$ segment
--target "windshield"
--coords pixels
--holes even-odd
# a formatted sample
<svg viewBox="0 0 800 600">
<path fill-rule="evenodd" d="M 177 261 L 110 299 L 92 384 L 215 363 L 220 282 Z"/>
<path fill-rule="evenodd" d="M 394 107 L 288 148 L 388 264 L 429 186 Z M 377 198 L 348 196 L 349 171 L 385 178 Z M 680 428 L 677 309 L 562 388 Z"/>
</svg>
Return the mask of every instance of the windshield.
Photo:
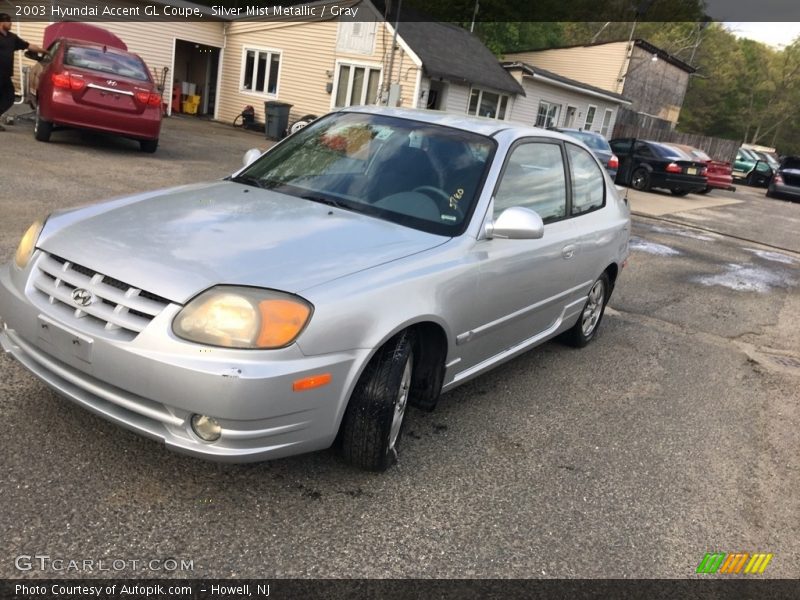
<svg viewBox="0 0 800 600">
<path fill-rule="evenodd" d="M 672 159 L 692 161 L 696 159 L 682 150 L 674 146 L 652 142 L 650 144 L 662 157 Z"/>
<path fill-rule="evenodd" d="M 601 135 L 581 131 L 569 130 L 565 130 L 562 132 L 581 141 L 593 150 L 611 152 L 611 148 L 608 142 Z"/>
<path fill-rule="evenodd" d="M 465 131 L 411 120 L 379 115 L 339 112 L 319 120 L 291 137 L 236 176 L 233 180 L 380 218 L 432 233 L 453 236 L 462 232 L 472 211 L 495 148 L 493 139 Z"/>
<path fill-rule="evenodd" d="M 150 80 L 147 69 L 142 60 L 132 54 L 125 54 L 106 48 L 99 48 L 80 46 L 69 46 L 66 51 L 64 61 L 66 65 L 98 71 L 104 73 L 146 81 Z"/>
<path fill-rule="evenodd" d="M 795 170 L 800 169 L 800 157 L 787 157 L 783 159 L 781 166 L 784 169 L 790 169 Z"/>
</svg>

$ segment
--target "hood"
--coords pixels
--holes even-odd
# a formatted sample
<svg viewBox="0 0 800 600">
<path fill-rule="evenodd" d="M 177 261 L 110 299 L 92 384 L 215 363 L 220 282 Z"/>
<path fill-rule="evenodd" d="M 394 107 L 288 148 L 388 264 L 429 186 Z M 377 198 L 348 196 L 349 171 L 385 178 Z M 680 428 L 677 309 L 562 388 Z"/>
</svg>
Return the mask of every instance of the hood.
<svg viewBox="0 0 800 600">
<path fill-rule="evenodd" d="M 203 290 L 218 284 L 248 285 L 297 293 L 328 281 L 435 247 L 449 239 L 367 216 L 278 193 L 229 182 L 220 182 L 181 188 L 119 200 L 53 216 L 48 221 L 37 246 L 63 258 L 175 302 L 184 303 Z"/>
</svg>

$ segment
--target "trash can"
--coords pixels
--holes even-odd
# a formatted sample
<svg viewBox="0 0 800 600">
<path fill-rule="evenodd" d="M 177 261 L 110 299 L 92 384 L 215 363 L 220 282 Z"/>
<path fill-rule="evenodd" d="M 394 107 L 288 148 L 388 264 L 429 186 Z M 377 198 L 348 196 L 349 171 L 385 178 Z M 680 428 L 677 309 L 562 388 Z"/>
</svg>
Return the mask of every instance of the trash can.
<svg viewBox="0 0 800 600">
<path fill-rule="evenodd" d="M 267 101 L 264 103 L 265 115 L 265 133 L 267 138 L 275 140 L 280 140 L 285 136 L 288 126 L 289 114 L 292 104 L 276 101 Z"/>
</svg>

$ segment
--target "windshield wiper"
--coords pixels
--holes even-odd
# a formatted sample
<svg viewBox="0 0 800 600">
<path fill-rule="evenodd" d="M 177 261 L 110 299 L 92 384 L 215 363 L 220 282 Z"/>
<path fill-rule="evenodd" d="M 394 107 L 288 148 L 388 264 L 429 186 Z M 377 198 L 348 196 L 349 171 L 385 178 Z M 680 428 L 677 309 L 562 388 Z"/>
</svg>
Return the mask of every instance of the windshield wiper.
<svg viewBox="0 0 800 600">
<path fill-rule="evenodd" d="M 262 180 L 260 178 L 245 174 L 240 175 L 232 177 L 228 179 L 233 182 L 240 183 L 263 189 L 266 189 L 267 187 L 266 183 Z"/>
<path fill-rule="evenodd" d="M 302 194 L 300 198 L 324 204 L 329 206 L 333 206 L 342 209 L 353 210 L 353 207 L 351 205 L 329 197 L 316 194 Z"/>
</svg>

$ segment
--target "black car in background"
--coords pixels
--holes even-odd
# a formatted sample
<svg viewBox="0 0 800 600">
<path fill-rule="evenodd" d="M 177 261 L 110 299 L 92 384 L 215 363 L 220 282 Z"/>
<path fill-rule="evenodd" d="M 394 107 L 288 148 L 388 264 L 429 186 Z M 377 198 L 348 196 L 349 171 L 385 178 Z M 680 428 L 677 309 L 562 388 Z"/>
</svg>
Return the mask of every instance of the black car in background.
<svg viewBox="0 0 800 600">
<path fill-rule="evenodd" d="M 657 142 L 632 138 L 619 138 L 610 140 L 610 146 L 620 161 L 615 183 L 632 187 L 637 190 L 647 191 L 651 188 L 667 189 L 674 195 L 682 196 L 692 192 L 699 192 L 707 187 L 706 168 L 704 163 L 675 147 Z"/>
<path fill-rule="evenodd" d="M 800 201 L 800 157 L 796 156 L 786 156 L 781 161 L 774 175 L 770 181 L 767 189 L 766 196 L 773 198 L 785 198 L 795 201 Z"/>
<path fill-rule="evenodd" d="M 553 128 L 553 130 L 566 134 L 583 142 L 606 168 L 613 181 L 616 177 L 619 163 L 618 158 L 613 152 L 607 140 L 599 133 L 576 129 L 562 128 Z"/>
</svg>

